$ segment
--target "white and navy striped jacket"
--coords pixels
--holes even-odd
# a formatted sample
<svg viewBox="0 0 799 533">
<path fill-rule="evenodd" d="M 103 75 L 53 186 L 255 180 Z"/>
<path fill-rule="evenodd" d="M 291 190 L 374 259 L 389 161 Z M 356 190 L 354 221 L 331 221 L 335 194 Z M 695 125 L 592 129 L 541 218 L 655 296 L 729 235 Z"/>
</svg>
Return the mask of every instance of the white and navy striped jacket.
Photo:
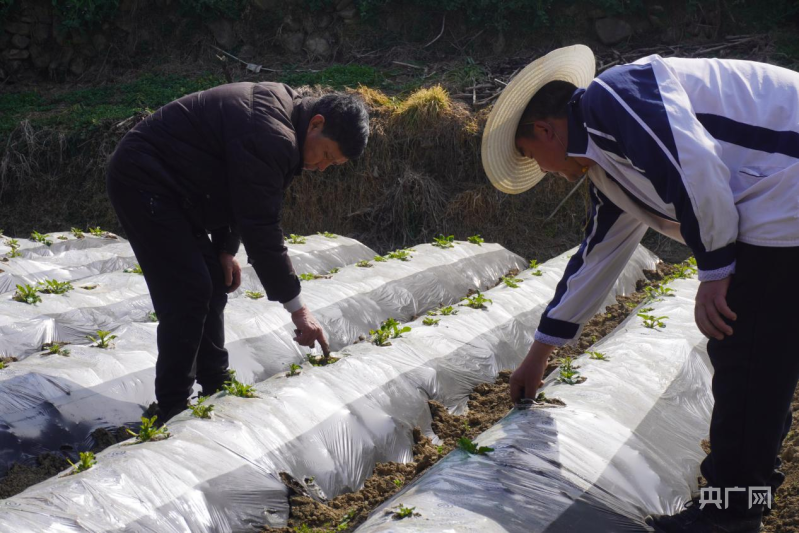
<svg viewBox="0 0 799 533">
<path fill-rule="evenodd" d="M 679 229 L 670 234 L 688 245 L 696 257 L 701 281 L 723 279 L 735 272 L 734 242 L 776 247 L 799 246 L 799 73 L 766 64 L 735 60 L 662 58 L 656 55 L 605 71 L 585 89 L 577 89 L 569 105 L 567 154 L 592 159 L 602 168 L 590 172 L 591 216 L 581 248 L 571 259 L 535 335 L 537 340 L 552 345 L 564 345 L 578 336 L 582 324 L 595 314 L 648 227 Z"/>
</svg>

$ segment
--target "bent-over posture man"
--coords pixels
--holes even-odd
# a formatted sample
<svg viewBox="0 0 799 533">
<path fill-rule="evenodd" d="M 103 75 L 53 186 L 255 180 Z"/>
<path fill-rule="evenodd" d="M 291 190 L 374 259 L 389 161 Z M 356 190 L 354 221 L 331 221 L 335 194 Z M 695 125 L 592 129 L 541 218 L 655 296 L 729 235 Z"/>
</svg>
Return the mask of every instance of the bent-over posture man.
<svg viewBox="0 0 799 533">
<path fill-rule="evenodd" d="M 354 96 L 332 94 L 317 98 L 303 98 L 285 84 L 265 83 L 232 83 L 182 97 L 153 113 L 124 136 L 112 157 L 107 172 L 107 191 L 146 279 L 159 324 L 157 334 L 158 354 L 155 387 L 159 418 L 162 423 L 186 408 L 196 378 L 206 396 L 220 390 L 228 378 L 228 354 L 224 346 L 224 311 L 228 295 L 240 285 L 241 268 L 234 257 L 242 240 L 252 265 L 270 300 L 282 302 L 298 331 L 296 342 L 311 347 L 317 341 L 328 350 L 325 333 L 300 298 L 300 283 L 289 258 L 279 222 L 285 190 L 301 170 L 321 171 L 361 156 L 369 136 L 368 114 L 363 103 Z"/>
<path fill-rule="evenodd" d="M 557 50 L 531 64 L 513 80 L 491 114 L 483 142 L 483 162 L 489 177 L 497 188 L 513 194 L 529 189 L 549 171 L 575 182 L 588 173 L 592 207 L 584 241 L 571 260 L 541 320 L 528 356 L 511 377 L 512 399 L 534 398 L 552 350 L 577 338 L 584 322 L 594 315 L 649 226 L 688 245 L 696 258 L 701 283 L 696 297 L 695 318 L 699 330 L 709 338 L 708 351 L 714 370 L 712 390 L 715 401 L 710 427 L 711 452 L 700 467 L 711 488 L 745 490 L 729 492 L 729 509 L 693 502 L 675 516 L 647 516 L 647 523 L 659 532 L 758 532 L 764 505 L 749 505 L 747 488 L 771 486 L 775 490 L 784 480 L 777 456 L 791 422 L 790 403 L 799 379 L 799 357 L 790 338 L 799 288 L 794 279 L 799 257 L 799 73 L 773 66 L 746 61 L 649 57 L 608 70 L 594 79 L 594 56 L 584 45 Z"/>
</svg>

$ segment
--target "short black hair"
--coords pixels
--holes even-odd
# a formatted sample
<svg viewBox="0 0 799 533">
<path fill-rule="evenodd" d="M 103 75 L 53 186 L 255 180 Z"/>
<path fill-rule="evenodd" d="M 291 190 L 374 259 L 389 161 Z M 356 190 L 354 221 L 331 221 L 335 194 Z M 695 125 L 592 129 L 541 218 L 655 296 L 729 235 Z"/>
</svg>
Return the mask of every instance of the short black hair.
<svg viewBox="0 0 799 533">
<path fill-rule="evenodd" d="M 369 115 L 365 104 L 358 96 L 339 93 L 323 95 L 315 104 L 313 110 L 313 115 L 322 115 L 325 120 L 322 132 L 324 136 L 334 141 L 338 144 L 342 154 L 349 160 L 354 160 L 362 155 L 366 147 L 369 135 Z"/>
<path fill-rule="evenodd" d="M 532 122 L 552 118 L 567 118 L 567 106 L 576 89 L 575 85 L 566 81 L 556 80 L 547 83 L 538 90 L 526 107 L 519 122 L 516 133 L 515 138 L 533 137 L 534 128 Z"/>
</svg>

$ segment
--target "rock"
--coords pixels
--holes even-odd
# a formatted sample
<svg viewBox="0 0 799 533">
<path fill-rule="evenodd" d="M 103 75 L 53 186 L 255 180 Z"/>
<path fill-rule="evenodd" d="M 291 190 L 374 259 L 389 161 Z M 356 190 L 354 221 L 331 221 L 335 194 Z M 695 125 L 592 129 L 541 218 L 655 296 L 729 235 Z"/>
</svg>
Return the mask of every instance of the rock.
<svg viewBox="0 0 799 533">
<path fill-rule="evenodd" d="M 342 19 L 347 20 L 353 20 L 357 17 L 358 13 L 357 8 L 353 7 L 351 8 L 339 11 L 338 14 Z"/>
<path fill-rule="evenodd" d="M 281 44 L 286 51 L 294 53 L 298 53 L 302 51 L 303 46 L 305 39 L 305 34 L 302 32 L 282 32 L 280 39 Z"/>
<path fill-rule="evenodd" d="M 628 22 L 613 17 L 600 19 L 595 22 L 595 28 L 597 35 L 602 43 L 606 45 L 611 45 L 616 44 L 628 38 L 632 35 L 632 28 Z"/>
<path fill-rule="evenodd" d="M 661 5 L 653 5 L 649 7 L 649 12 L 655 14 L 662 14 L 666 12 L 665 8 Z"/>
<path fill-rule="evenodd" d="M 333 17 L 328 13 L 321 13 L 317 18 L 316 23 L 319 28 L 323 29 L 329 27 L 333 20 Z"/>
<path fill-rule="evenodd" d="M 786 447 L 785 451 L 782 454 L 782 460 L 785 462 L 791 462 L 795 461 L 797 448 L 795 447 Z"/>
<path fill-rule="evenodd" d="M 28 58 L 30 54 L 28 50 L 9 49 L 3 52 L 3 57 L 8 61 L 24 60 Z"/>
<path fill-rule="evenodd" d="M 69 69 L 71 73 L 77 76 L 81 75 L 85 72 L 86 68 L 86 62 L 83 56 L 78 55 L 72 59 L 69 65 Z"/>
<path fill-rule="evenodd" d="M 283 26 L 287 29 L 293 32 L 300 31 L 302 28 L 302 21 L 293 16 L 290 14 L 283 18 Z"/>
<path fill-rule="evenodd" d="M 240 59 L 250 59 L 256 56 L 256 49 L 252 45 L 246 44 L 242 46 L 237 55 Z"/>
<path fill-rule="evenodd" d="M 22 22 L 7 22 L 4 26 L 5 30 L 13 34 L 25 35 L 26 36 L 30 34 L 30 24 Z"/>
<path fill-rule="evenodd" d="M 31 34 L 34 42 L 40 43 L 45 42 L 49 38 L 51 29 L 51 25 L 43 23 L 38 23 L 33 26 Z"/>
<path fill-rule="evenodd" d="M 19 49 L 23 49 L 27 48 L 30 43 L 30 38 L 22 35 L 17 34 L 12 37 L 11 42 L 12 46 Z"/>
<path fill-rule="evenodd" d="M 318 34 L 310 35 L 305 39 L 304 48 L 306 50 L 313 56 L 324 58 L 329 57 L 332 51 L 332 48 L 327 38 Z"/>
<path fill-rule="evenodd" d="M 316 20 L 313 14 L 309 14 L 304 16 L 302 20 L 302 27 L 304 31 L 308 34 L 312 33 L 316 28 Z"/>
<path fill-rule="evenodd" d="M 651 31 L 651 25 L 649 19 L 635 19 L 631 25 L 635 34 L 638 35 L 644 34 Z"/>
<path fill-rule="evenodd" d="M 217 19 L 206 24 L 211 30 L 216 40 L 223 49 L 232 49 L 238 42 L 238 38 L 235 33 L 232 22 L 226 19 Z"/>
<path fill-rule="evenodd" d="M 665 28 L 665 24 L 664 23 L 658 16 L 654 15 L 649 15 L 648 18 L 649 22 L 651 23 L 653 27 L 657 29 L 661 29 Z"/>
<path fill-rule="evenodd" d="M 78 45 L 84 44 L 88 42 L 87 37 L 80 31 L 76 29 L 70 30 L 70 40 L 71 44 Z"/>
<path fill-rule="evenodd" d="M 51 55 L 44 47 L 34 44 L 29 48 L 30 54 L 30 58 L 35 67 L 41 69 L 47 68 L 51 62 Z"/>
<path fill-rule="evenodd" d="M 98 52 L 105 52 L 108 47 L 108 42 L 103 34 L 97 33 L 92 38 L 92 44 Z"/>
<path fill-rule="evenodd" d="M 336 5 L 336 9 L 337 11 L 341 11 L 346 9 L 352 6 L 354 0 L 340 0 Z"/>
</svg>

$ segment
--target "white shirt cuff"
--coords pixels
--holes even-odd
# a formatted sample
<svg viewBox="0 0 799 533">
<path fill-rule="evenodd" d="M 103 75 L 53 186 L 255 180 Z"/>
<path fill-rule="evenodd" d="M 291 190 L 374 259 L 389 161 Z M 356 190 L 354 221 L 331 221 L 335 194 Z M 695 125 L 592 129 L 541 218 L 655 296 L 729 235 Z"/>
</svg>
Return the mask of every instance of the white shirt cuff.
<svg viewBox="0 0 799 533">
<path fill-rule="evenodd" d="M 295 298 L 289 301 L 282 304 L 289 313 L 293 313 L 297 311 L 303 307 L 303 303 L 301 297 L 301 295 L 297 295 Z"/>
<path fill-rule="evenodd" d="M 730 265 L 718 269 L 710 270 L 699 270 L 699 280 L 700 282 L 721 280 L 730 276 L 735 273 L 736 262 L 734 261 Z"/>
</svg>

